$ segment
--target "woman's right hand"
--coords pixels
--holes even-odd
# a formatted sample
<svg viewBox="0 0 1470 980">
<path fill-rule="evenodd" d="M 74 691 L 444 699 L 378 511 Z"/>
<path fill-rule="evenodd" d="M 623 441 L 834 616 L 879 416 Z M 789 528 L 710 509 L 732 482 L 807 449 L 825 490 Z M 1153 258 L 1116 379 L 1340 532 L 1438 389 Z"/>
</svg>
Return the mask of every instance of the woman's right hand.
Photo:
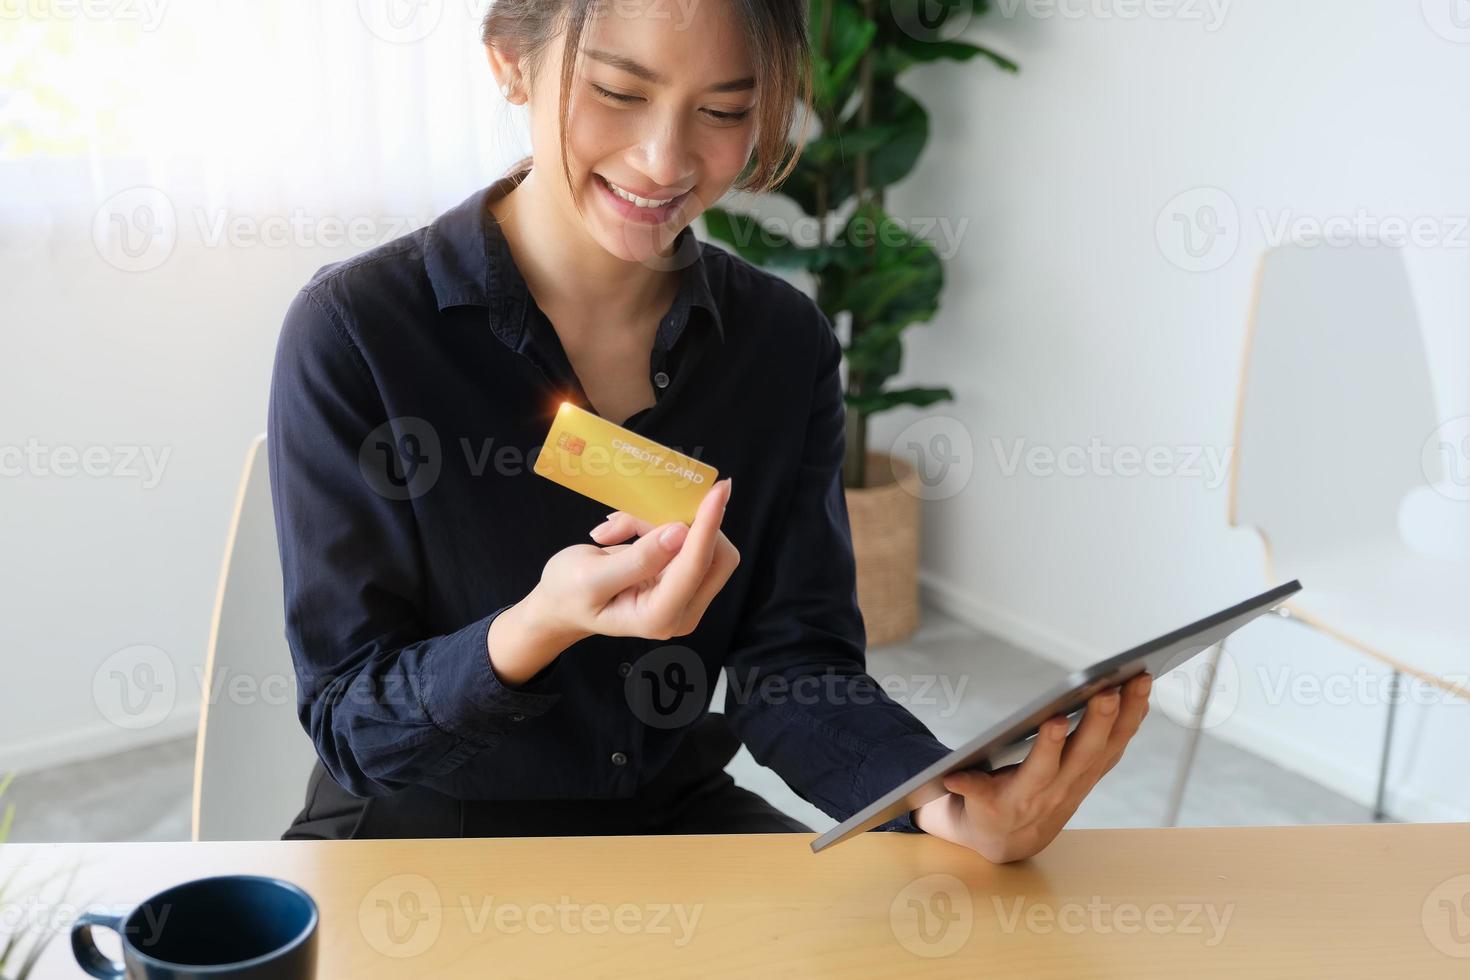
<svg viewBox="0 0 1470 980">
<path fill-rule="evenodd" d="M 532 604 L 557 632 L 578 635 L 630 636 L 661 640 L 692 634 L 712 600 L 738 566 L 739 554 L 720 529 L 732 486 L 729 478 L 716 483 L 701 501 L 691 526 L 678 521 L 656 526 L 620 512 L 590 533 L 601 540 L 623 541 L 637 534 L 636 542 L 602 547 L 592 544 L 573 545 L 551 556 L 531 597 Z"/>
</svg>

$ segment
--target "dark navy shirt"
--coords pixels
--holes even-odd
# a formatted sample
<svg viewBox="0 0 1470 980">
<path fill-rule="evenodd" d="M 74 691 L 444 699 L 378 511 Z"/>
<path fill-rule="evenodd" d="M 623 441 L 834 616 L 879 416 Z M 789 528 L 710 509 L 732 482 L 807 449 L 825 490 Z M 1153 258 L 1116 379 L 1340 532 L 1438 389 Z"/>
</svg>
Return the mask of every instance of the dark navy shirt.
<svg viewBox="0 0 1470 980">
<path fill-rule="evenodd" d="M 534 302 L 487 203 L 512 186 L 505 177 L 409 235 L 319 270 L 290 303 L 278 342 L 269 403 L 268 456 L 284 582 L 287 637 L 298 677 L 298 714 L 330 776 L 356 797 L 381 796 L 417 784 L 463 800 L 629 799 L 668 761 L 684 732 L 708 710 L 720 670 L 726 672 L 725 714 L 752 755 L 833 819 L 844 818 L 946 753 L 945 745 L 865 673 L 865 632 L 856 601 L 854 560 L 842 480 L 844 429 L 840 344 L 819 306 L 787 282 L 683 231 L 677 240 L 678 296 L 659 326 L 647 370 L 657 403 L 618 423 L 733 476 L 733 494 L 721 527 L 742 560 L 693 633 L 667 642 L 596 635 L 577 642 L 523 686 L 502 685 L 486 652 L 493 617 L 531 592 L 551 555 L 588 537 L 610 509 L 532 473 L 531 466 L 562 399 L 593 411 L 550 322 Z M 907 814 L 882 829 L 917 830 Z"/>
</svg>

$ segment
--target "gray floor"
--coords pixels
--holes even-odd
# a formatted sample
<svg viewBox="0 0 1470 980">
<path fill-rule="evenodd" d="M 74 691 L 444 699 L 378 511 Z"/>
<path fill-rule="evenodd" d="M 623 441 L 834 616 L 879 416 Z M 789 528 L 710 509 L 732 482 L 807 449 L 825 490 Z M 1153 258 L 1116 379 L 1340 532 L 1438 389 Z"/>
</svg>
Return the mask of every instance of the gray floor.
<svg viewBox="0 0 1470 980">
<path fill-rule="evenodd" d="M 18 776 L 3 800 L 17 804 L 12 841 L 188 840 L 194 740 L 188 737 L 86 762 Z M 958 744 L 1065 674 L 1061 668 L 928 609 L 921 630 L 906 642 L 869 652 L 869 673 L 899 687 L 894 699 L 904 703 L 949 745 Z M 1205 735 L 1179 823 L 1186 825 L 1351 823 L 1371 820 L 1369 810 L 1265 761 Z M 1134 827 L 1159 825 L 1186 732 L 1156 709 L 1117 767 L 1100 783 L 1075 816 L 1070 827 Z M 737 780 L 819 831 L 834 822 L 794 794 L 773 771 L 759 767 L 743 748 L 729 769 Z"/>
</svg>

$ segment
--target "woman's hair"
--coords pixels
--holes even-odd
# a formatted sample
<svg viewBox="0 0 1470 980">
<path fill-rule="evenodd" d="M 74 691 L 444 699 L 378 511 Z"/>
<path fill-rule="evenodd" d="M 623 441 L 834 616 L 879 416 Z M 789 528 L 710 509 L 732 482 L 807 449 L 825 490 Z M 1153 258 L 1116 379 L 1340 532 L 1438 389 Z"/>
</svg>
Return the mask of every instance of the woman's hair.
<svg viewBox="0 0 1470 980">
<path fill-rule="evenodd" d="M 740 23 L 753 58 L 759 94 L 757 110 L 757 139 L 752 155 L 753 163 L 735 185 L 739 190 L 768 191 L 780 184 L 793 170 L 809 128 L 811 112 L 802 112 L 803 127 L 795 149 L 788 153 L 788 140 L 799 103 L 809 108 L 812 97 L 809 42 L 807 32 L 808 0 L 728 0 Z M 565 27 L 559 110 L 562 156 L 569 186 L 573 180 L 565 154 L 571 90 L 581 40 L 587 23 L 605 0 L 493 0 L 480 28 L 483 43 L 518 54 L 529 72 L 535 74 L 549 45 Z M 511 172 L 522 170 L 530 158 L 517 162 Z"/>
</svg>

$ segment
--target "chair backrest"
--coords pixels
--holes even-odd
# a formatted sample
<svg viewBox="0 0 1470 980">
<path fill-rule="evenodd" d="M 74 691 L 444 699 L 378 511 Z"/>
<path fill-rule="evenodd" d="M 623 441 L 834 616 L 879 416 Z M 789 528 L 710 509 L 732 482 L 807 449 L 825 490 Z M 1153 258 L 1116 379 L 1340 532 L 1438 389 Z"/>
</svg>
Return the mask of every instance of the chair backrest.
<svg viewBox="0 0 1470 980">
<path fill-rule="evenodd" d="M 204 678 L 204 694 L 196 754 L 193 806 L 194 840 L 256 840 L 280 838 L 304 804 L 306 785 L 317 754 L 296 716 L 296 677 L 285 633 L 282 577 L 274 522 L 264 435 L 254 440 L 248 452 L 227 543 L 215 607 Z"/>
<path fill-rule="evenodd" d="M 1274 565 L 1288 565 L 1364 541 L 1397 538 L 1399 505 L 1411 489 L 1439 476 L 1426 471 L 1420 452 L 1438 423 L 1423 342 L 1403 258 L 1398 248 L 1362 244 L 1344 247 L 1290 245 L 1269 250 L 1261 259 L 1241 387 L 1231 490 L 1231 524 L 1255 526 L 1266 539 Z"/>
</svg>

